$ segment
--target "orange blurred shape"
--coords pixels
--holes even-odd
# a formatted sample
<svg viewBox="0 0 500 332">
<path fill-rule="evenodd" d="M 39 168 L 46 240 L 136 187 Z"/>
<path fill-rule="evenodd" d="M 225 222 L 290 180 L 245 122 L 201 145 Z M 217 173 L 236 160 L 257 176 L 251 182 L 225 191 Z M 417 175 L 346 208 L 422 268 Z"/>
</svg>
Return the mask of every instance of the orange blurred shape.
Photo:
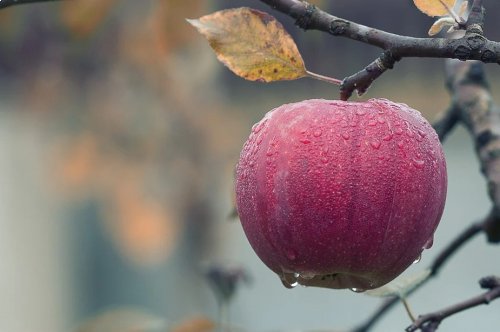
<svg viewBox="0 0 500 332">
<path fill-rule="evenodd" d="M 121 252 L 128 260 L 137 265 L 143 266 L 160 264 L 166 260 L 173 250 L 177 241 L 179 231 L 178 226 L 173 217 L 169 209 L 155 200 L 145 197 L 141 193 L 141 187 L 137 185 L 135 181 L 127 183 L 125 178 L 122 184 L 117 186 L 115 195 L 113 195 L 107 222 L 112 236 Z"/>
<path fill-rule="evenodd" d="M 73 34 L 76 38 L 84 38 L 89 36 L 104 20 L 116 1 L 117 0 L 73 0 L 71 1 L 65 1 L 61 3 L 61 20 Z"/>
<path fill-rule="evenodd" d="M 95 171 L 99 164 L 98 145 L 96 138 L 92 135 L 87 133 L 78 138 L 77 142 L 71 146 L 71 149 L 62 161 L 62 164 L 60 168 L 60 173 L 55 175 L 61 178 L 65 186 L 74 187 L 78 187 L 87 184 L 93 172 Z"/>
<path fill-rule="evenodd" d="M 171 332 L 208 332 L 215 331 L 216 324 L 207 317 L 199 316 L 197 317 L 192 317 L 188 319 L 176 326 L 171 329 Z"/>
</svg>

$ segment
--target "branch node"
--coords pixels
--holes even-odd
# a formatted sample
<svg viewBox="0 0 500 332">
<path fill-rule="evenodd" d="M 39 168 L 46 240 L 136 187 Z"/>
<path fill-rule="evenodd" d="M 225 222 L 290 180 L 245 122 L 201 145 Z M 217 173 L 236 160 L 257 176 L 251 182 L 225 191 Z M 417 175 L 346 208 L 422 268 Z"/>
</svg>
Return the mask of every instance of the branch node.
<svg viewBox="0 0 500 332">
<path fill-rule="evenodd" d="M 495 276 L 486 276 L 488 277 L 484 277 L 479 280 L 479 285 L 480 283 L 481 288 L 486 289 L 492 289 L 498 287 L 500 287 L 500 278 L 499 278 Z"/>
<path fill-rule="evenodd" d="M 330 24 L 329 31 L 331 34 L 335 36 L 344 35 L 349 28 L 350 23 L 347 21 L 340 19 L 334 19 Z"/>
<path fill-rule="evenodd" d="M 295 24 L 300 28 L 304 30 L 308 30 L 310 27 L 313 20 L 312 18 L 317 9 L 314 5 L 307 3 L 306 6 L 305 12 L 301 16 L 296 19 Z"/>
</svg>

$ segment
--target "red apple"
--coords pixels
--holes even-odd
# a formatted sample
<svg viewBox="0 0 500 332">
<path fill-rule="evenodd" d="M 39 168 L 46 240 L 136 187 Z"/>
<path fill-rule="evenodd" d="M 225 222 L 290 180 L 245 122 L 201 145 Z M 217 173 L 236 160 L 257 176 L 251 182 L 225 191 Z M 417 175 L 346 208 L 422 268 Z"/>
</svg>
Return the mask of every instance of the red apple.
<svg viewBox="0 0 500 332">
<path fill-rule="evenodd" d="M 444 207 L 447 185 L 445 158 L 437 134 L 419 112 L 405 105 L 382 99 L 373 99 L 366 102 L 352 102 L 321 100 L 309 100 L 281 106 L 271 111 L 253 127 L 251 135 L 242 150 L 236 173 L 237 209 L 246 235 L 255 252 L 270 269 L 279 275 L 286 286 L 292 287 L 298 283 L 303 285 L 360 290 L 377 288 L 395 278 L 420 257 L 423 250 L 430 247 Z"/>
</svg>

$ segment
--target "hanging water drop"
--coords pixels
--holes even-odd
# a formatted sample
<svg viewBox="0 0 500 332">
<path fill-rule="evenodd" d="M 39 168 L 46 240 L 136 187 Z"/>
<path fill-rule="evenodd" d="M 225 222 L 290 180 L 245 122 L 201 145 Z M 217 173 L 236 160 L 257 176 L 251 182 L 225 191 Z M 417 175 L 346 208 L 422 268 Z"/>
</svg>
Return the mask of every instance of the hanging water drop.
<svg viewBox="0 0 500 332">
<path fill-rule="evenodd" d="M 425 243 L 423 248 L 426 249 L 430 249 L 433 245 L 433 240 L 434 240 L 432 236 L 426 243 Z"/>
<path fill-rule="evenodd" d="M 422 256 L 421 252 L 415 260 L 414 260 L 412 264 L 416 264 L 420 262 Z"/>
<path fill-rule="evenodd" d="M 365 290 L 360 288 L 350 288 L 350 290 L 356 293 L 360 293 L 365 292 Z"/>
</svg>

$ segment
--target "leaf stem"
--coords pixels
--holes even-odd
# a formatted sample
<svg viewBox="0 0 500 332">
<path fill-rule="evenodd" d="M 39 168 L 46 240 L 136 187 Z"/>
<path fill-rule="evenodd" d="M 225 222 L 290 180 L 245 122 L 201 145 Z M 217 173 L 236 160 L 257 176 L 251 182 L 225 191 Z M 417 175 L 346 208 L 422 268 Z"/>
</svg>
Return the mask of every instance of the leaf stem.
<svg viewBox="0 0 500 332">
<path fill-rule="evenodd" d="M 331 84 L 340 85 L 341 85 L 342 81 L 342 80 L 337 79 L 326 76 L 325 76 L 311 72 L 307 70 L 306 71 L 306 76 L 311 78 L 326 82 Z"/>
<path fill-rule="evenodd" d="M 409 304 L 406 297 L 401 297 L 401 300 L 409 317 L 413 323 L 416 321 L 416 317 L 413 313 Z"/>
</svg>

